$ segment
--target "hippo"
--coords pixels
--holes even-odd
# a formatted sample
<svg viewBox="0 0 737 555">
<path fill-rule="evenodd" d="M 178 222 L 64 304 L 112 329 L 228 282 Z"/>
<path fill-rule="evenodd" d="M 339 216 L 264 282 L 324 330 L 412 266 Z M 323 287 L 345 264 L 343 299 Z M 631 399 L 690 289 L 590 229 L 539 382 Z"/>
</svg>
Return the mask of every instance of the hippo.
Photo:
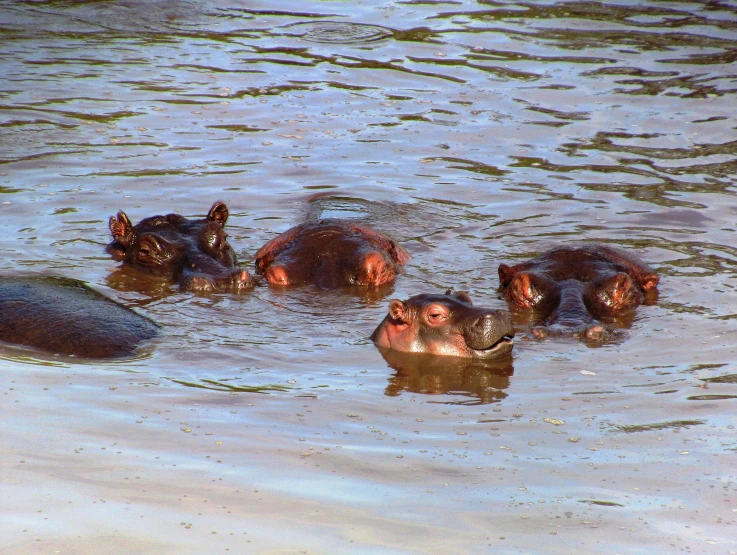
<svg viewBox="0 0 737 555">
<path fill-rule="evenodd" d="M 239 291 L 249 288 L 254 284 L 253 279 L 246 270 L 236 267 L 236 257 L 233 249 L 228 242 L 224 227 L 229 215 L 228 207 L 222 202 L 215 202 L 204 219 L 188 219 L 178 214 L 159 215 L 146 218 L 133 226 L 125 213 L 121 211 L 110 219 L 109 226 L 113 239 L 106 249 L 114 259 L 154 275 L 165 276 L 178 281 L 181 289 L 195 291 L 213 291 L 218 290 Z"/>
<path fill-rule="evenodd" d="M 582 339 L 595 342 L 605 339 L 609 331 L 605 325 L 646 301 L 653 301 L 657 294 L 658 277 L 650 267 L 636 256 L 616 248 L 601 244 L 589 244 L 578 246 L 560 246 L 547 251 L 532 260 L 511 266 L 502 263 L 498 270 L 504 297 L 511 306 L 534 311 L 537 320 L 531 332 L 538 337 L 546 337 L 550 332 L 563 333 L 571 332 Z"/>
<path fill-rule="evenodd" d="M 367 226 L 335 218 L 327 218 L 298 225 L 275 237 L 256 252 L 256 272 L 262 274 L 270 284 L 289 285 L 304 283 L 312 283 L 323 289 L 336 289 L 342 286 L 355 286 L 376 287 L 393 281 L 405 263 L 410 259 L 410 255 L 394 241 Z"/>
<path fill-rule="evenodd" d="M 66 278 L 42 276 L 23 276 L 19 277 L 0 277 L 0 341 L 19 346 L 32 348 L 52 354 L 95 359 L 121 358 L 134 356 L 141 343 L 159 335 L 159 328 L 155 323 L 95 291 L 80 281 Z"/>
<path fill-rule="evenodd" d="M 469 405 L 476 404 L 485 404 L 497 402 L 507 397 L 506 389 L 510 387 L 510 378 L 514 372 L 511 356 L 489 361 L 477 359 L 436 356 L 427 354 L 407 353 L 389 349 L 379 348 L 380 353 L 389 366 L 396 371 L 388 380 L 385 396 L 399 396 L 405 391 L 426 395 L 447 395 L 451 397 L 446 401 L 437 400 L 432 402 Z M 457 401 L 457 397 L 468 398 Z"/>
<path fill-rule="evenodd" d="M 392 349 L 398 351 L 484 360 L 493 360 L 509 356 L 513 347 L 514 329 L 509 314 L 505 311 L 474 306 L 468 293 L 448 291 L 444 294 L 420 294 L 403 301 L 395 299 L 390 301 L 388 313 L 370 337 L 378 347 Z"/>
</svg>

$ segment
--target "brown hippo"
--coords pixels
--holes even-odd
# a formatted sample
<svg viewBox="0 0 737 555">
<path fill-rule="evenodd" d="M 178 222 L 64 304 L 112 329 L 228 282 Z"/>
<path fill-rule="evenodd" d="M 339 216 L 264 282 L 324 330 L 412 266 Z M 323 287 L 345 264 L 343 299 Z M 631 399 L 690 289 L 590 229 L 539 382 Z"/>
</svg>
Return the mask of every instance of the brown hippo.
<svg viewBox="0 0 737 555">
<path fill-rule="evenodd" d="M 34 348 L 51 353 L 94 359 L 128 357 L 133 356 L 140 343 L 156 336 L 159 332 L 158 326 L 153 322 L 89 288 L 82 282 L 71 279 L 52 277 L 0 277 L 0 341 L 21 346 Z"/>
<path fill-rule="evenodd" d="M 421 294 L 404 301 L 395 299 L 390 301 L 388 314 L 372 334 L 371 339 L 380 347 L 407 352 L 488 360 L 501 358 L 510 355 L 513 345 L 514 330 L 509 314 L 505 311 L 474 306 L 468 294 L 464 292 L 453 293 L 449 290 L 444 294 Z"/>
<path fill-rule="evenodd" d="M 427 354 L 407 353 L 389 349 L 379 348 L 380 352 L 389 366 L 395 370 L 395 374 L 389 378 L 385 392 L 386 396 L 399 396 L 405 391 L 427 395 L 449 396 L 448 401 L 438 400 L 433 402 L 468 405 L 498 402 L 507 397 L 506 389 L 510 386 L 510 378 L 514 371 L 511 357 L 505 357 L 499 360 L 485 361 L 477 359 L 436 356 Z"/>
<path fill-rule="evenodd" d="M 222 202 L 215 202 L 206 218 L 190 220 L 178 214 L 161 215 L 145 218 L 134 226 L 123 211 L 110 218 L 109 225 L 113 240 L 106 249 L 117 260 L 134 267 L 156 275 L 166 276 L 179 282 L 181 289 L 197 291 L 228 290 L 240 290 L 253 286 L 253 280 L 246 270 L 235 267 L 236 256 L 228 241 L 224 227 L 229 215 L 228 207 Z"/>
<path fill-rule="evenodd" d="M 334 289 L 343 285 L 378 286 L 393 281 L 410 256 L 405 250 L 383 234 L 363 225 L 343 220 L 330 218 L 302 224 L 288 230 L 265 244 L 256 254 L 256 264 L 257 272 L 264 275 L 270 284 L 289 285 L 303 283 L 312 283 L 324 289 Z"/>
<path fill-rule="evenodd" d="M 635 308 L 647 299 L 653 299 L 657 293 L 658 277 L 650 267 L 634 255 L 600 243 L 580 246 L 563 246 L 552 249 L 529 261 L 512 266 L 501 264 L 498 271 L 505 298 L 512 306 L 534 310 L 538 321 L 532 332 L 539 337 L 544 337 L 549 331 L 558 332 L 572 331 L 576 335 L 588 341 L 599 341 L 605 338 L 606 328 L 600 321 L 609 322 L 629 309 Z"/>
</svg>

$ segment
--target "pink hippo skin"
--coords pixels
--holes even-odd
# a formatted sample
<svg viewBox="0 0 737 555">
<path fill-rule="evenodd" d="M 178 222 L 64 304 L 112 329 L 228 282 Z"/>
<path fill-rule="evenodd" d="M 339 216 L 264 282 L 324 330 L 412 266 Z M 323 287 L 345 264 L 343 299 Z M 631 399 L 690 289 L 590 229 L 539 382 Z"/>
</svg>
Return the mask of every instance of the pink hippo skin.
<svg viewBox="0 0 737 555">
<path fill-rule="evenodd" d="M 269 283 L 277 285 L 290 285 L 304 283 L 311 283 L 325 289 L 333 289 L 348 285 L 375 287 L 393 281 L 405 263 L 410 259 L 410 255 L 394 241 L 382 234 L 366 226 L 338 219 L 324 219 L 319 221 L 305 223 L 290 229 L 265 244 L 256 254 L 256 269 L 259 274 L 263 274 Z"/>
<path fill-rule="evenodd" d="M 406 352 L 489 360 L 510 356 L 513 346 L 514 330 L 508 312 L 474 306 L 468 294 L 461 292 L 453 293 L 449 291 L 444 294 L 420 294 L 405 301 L 391 300 L 388 314 L 372 334 L 371 338 L 378 347 Z"/>
<path fill-rule="evenodd" d="M 110 218 L 109 226 L 114 240 L 106 248 L 113 258 L 131 266 L 156 275 L 166 276 L 177 281 L 183 290 L 202 291 L 224 290 L 237 291 L 251 287 L 254 281 L 247 271 L 235 267 L 236 261 L 235 253 L 228 241 L 224 227 L 229 215 L 228 207 L 222 202 L 215 202 L 205 219 L 190 220 L 178 214 L 161 215 L 145 218 L 134 226 L 123 211 Z"/>
<path fill-rule="evenodd" d="M 534 311 L 538 320 L 532 331 L 537 337 L 544 337 L 551 333 L 571 333 L 587 341 L 602 341 L 608 332 L 601 320 L 608 321 L 642 304 L 644 300 L 653 301 L 657 295 L 658 277 L 650 267 L 634 255 L 600 243 L 580 246 L 563 246 L 552 249 L 529 261 L 512 266 L 501 264 L 498 271 L 505 298 L 511 306 Z"/>
</svg>

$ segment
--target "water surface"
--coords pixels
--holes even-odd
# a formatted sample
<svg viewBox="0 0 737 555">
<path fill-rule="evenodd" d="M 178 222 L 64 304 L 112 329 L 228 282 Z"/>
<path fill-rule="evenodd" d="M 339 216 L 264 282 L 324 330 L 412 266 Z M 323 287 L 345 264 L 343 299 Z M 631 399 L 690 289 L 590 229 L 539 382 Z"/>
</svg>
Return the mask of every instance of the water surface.
<svg viewBox="0 0 737 555">
<path fill-rule="evenodd" d="M 102 364 L 44 357 L 13 349 L 2 350 L 2 550 L 11 553 L 602 553 L 737 553 L 736 421 L 737 217 L 737 4 L 733 2 L 271 2 L 130 0 L 117 2 L 0 2 L 0 270 L 3 275 L 50 274 L 78 279 L 160 323 L 168 331 L 137 360 Z M 598 240 L 635 251 L 662 275 L 657 305 L 640 307 L 622 339 L 595 349 L 568 338 L 535 340 L 521 319 L 512 369 L 488 374 L 459 368 L 396 370 L 367 339 L 393 298 L 451 288 L 468 291 L 477 303 L 501 308 L 496 266 L 533 256 L 554 244 Z M 122 208 L 134 220 L 168 211 L 201 217 L 217 199 L 228 203 L 230 239 L 246 268 L 260 245 L 308 216 L 362 218 L 397 238 L 413 257 L 396 284 L 373 294 L 259 287 L 250 294 L 196 296 L 122 270 L 104 252 L 108 218 Z"/>
</svg>

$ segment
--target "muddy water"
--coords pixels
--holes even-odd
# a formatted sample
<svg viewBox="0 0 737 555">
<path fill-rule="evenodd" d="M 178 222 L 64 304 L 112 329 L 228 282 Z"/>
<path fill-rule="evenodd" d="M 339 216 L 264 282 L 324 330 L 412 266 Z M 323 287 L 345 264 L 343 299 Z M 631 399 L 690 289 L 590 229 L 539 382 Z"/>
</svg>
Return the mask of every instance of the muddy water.
<svg viewBox="0 0 737 555">
<path fill-rule="evenodd" d="M 737 214 L 737 2 L 387 2 L 128 2 L 43 1 L 0 4 L 0 270 L 4 276 L 42 273 L 77 278 L 159 322 L 167 332 L 134 361 L 110 363 L 77 362 L 8 349 L 2 351 L 1 551 L 7 553 L 703 553 L 737 553 L 737 363 L 737 251 L 734 245 Z M 454 366 L 389 365 L 367 339 L 392 298 L 452 288 L 469 291 L 476 302 L 502 308 L 495 267 L 534 255 L 554 244 L 598 240 L 634 250 L 662 275 L 658 304 L 640 308 L 618 340 L 596 349 L 567 338 L 535 340 L 520 317 L 513 367 L 485 373 Z M 120 269 L 105 254 L 108 217 L 123 208 L 134 221 L 156 213 L 204 214 L 218 198 L 230 205 L 230 238 L 246 268 L 259 245 L 306 217 L 321 215 L 365 219 L 399 239 L 414 258 L 394 286 L 374 294 L 260 287 L 250 294 L 197 296 Z"/>
</svg>

